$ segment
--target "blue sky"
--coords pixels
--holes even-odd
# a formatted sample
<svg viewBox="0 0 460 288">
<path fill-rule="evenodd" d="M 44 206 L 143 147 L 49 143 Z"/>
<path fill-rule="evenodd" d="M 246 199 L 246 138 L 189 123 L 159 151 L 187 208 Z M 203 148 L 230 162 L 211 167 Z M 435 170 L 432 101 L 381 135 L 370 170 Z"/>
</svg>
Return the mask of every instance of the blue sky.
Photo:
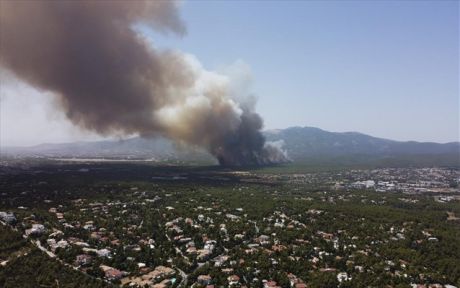
<svg viewBox="0 0 460 288">
<path fill-rule="evenodd" d="M 313 126 L 333 131 L 357 131 L 391 139 L 447 142 L 459 140 L 459 5 L 457 1 L 187 1 L 182 4 L 181 12 L 188 29 L 187 35 L 180 37 L 149 32 L 153 42 L 160 47 L 178 49 L 195 55 L 207 69 L 218 70 L 239 60 L 243 61 L 251 67 L 253 80 L 252 92 L 258 97 L 257 109 L 264 118 L 266 128 L 285 128 L 291 126 Z"/>
<path fill-rule="evenodd" d="M 235 63 L 245 62 L 251 69 L 252 81 L 251 92 L 258 98 L 257 111 L 264 117 L 266 129 L 284 128 L 292 126 L 312 126 L 331 131 L 356 131 L 388 139 L 444 142 L 459 141 L 459 1 L 377 1 L 193 1 L 180 2 L 180 12 L 189 32 L 182 37 L 173 34 L 165 35 L 151 30 L 141 29 L 156 47 L 175 49 L 195 55 L 207 70 L 221 71 Z M 17 81 L 12 81 L 0 70 L 0 77 L 4 79 L 0 93 L 0 145 L 31 145 L 46 142 L 60 142 L 101 139 L 98 135 L 75 128 L 55 106 L 52 96 Z"/>
</svg>

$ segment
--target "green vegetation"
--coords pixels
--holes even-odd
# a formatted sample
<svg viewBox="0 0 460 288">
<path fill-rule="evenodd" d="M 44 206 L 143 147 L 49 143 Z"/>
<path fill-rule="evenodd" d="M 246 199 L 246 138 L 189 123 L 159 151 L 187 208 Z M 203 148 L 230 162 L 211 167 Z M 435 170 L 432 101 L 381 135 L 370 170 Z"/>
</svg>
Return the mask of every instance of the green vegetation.
<svg viewBox="0 0 460 288">
<path fill-rule="evenodd" d="M 9 227 L 0 224 L 0 258 L 9 262 L 4 266 L 0 266 L 0 286 L 5 288 L 12 287 L 103 287 L 109 287 L 112 286 L 99 280 L 94 279 L 83 273 L 72 269 L 65 266 L 56 260 L 50 258 L 42 252 L 35 248 L 18 232 L 13 230 Z"/>
<path fill-rule="evenodd" d="M 305 283 L 310 287 L 408 287 L 412 284 L 448 284 L 460 286 L 460 226 L 457 218 L 460 214 L 460 204 L 451 183 L 457 183 L 457 170 L 386 170 L 378 172 L 338 170 L 295 175 L 287 168 L 283 175 L 273 171 L 284 167 L 262 169 L 256 172 L 200 167 L 157 167 L 133 164 L 80 164 L 43 166 L 2 175 L 3 196 L 0 201 L 0 211 L 12 211 L 19 220 L 15 227 L 0 226 L 0 259 L 10 260 L 0 271 L 0 287 L 103 287 L 109 283 L 128 286 L 159 267 L 169 267 L 173 272 L 150 281 L 152 285 L 164 280 L 167 287 L 203 287 L 196 283 L 205 274 L 216 287 L 228 287 L 231 279 L 237 279 L 234 286 L 263 287 L 263 280 L 276 282 L 279 287 L 291 287 L 291 283 Z M 454 200 L 439 201 L 439 195 L 432 192 L 410 194 L 392 190 L 380 192 L 362 188 L 336 188 L 337 177 L 352 183 L 357 179 L 366 179 L 383 175 L 392 179 L 406 179 L 411 186 L 436 176 L 438 181 L 426 185 L 437 185 L 448 192 L 441 194 Z M 42 224 L 46 231 L 26 239 L 21 236 L 35 224 Z M 58 256 L 58 261 L 38 250 L 30 240 L 40 240 L 44 248 Z M 82 255 L 92 258 L 89 263 L 79 264 L 75 260 Z M 109 266 L 116 276 L 106 273 Z M 108 250 L 108 257 L 100 254 Z"/>
<path fill-rule="evenodd" d="M 6 267 L 0 269 L 0 287 L 9 288 L 24 287 L 22 288 L 51 287 L 95 287 L 110 287 L 110 285 L 101 281 L 67 267 L 55 260 L 51 259 L 38 249 L 34 249 L 26 255 L 12 260 Z"/>
<path fill-rule="evenodd" d="M 26 239 L 23 238 L 21 234 L 4 225 L 0 225 L 0 259 L 6 260 L 13 256 L 13 257 L 18 256 L 23 252 L 21 251 L 27 251 L 28 246 Z"/>
</svg>

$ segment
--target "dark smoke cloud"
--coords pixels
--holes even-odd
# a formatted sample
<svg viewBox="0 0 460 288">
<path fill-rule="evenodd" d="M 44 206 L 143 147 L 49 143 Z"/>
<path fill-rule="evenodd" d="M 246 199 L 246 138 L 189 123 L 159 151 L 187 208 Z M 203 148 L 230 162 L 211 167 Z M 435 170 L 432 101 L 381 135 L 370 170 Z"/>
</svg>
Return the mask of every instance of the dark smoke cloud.
<svg viewBox="0 0 460 288">
<path fill-rule="evenodd" d="M 0 64 L 20 78 L 39 89 L 53 92 L 66 115 L 73 123 L 81 127 L 104 135 L 117 134 L 151 136 L 160 135 L 178 141 L 203 147 L 215 156 L 221 164 L 235 165 L 263 164 L 284 161 L 284 154 L 274 146 L 267 145 L 261 133 L 262 119 L 252 108 L 237 102 L 229 94 L 229 80 L 224 76 L 204 70 L 193 57 L 179 52 L 158 50 L 147 43 L 145 39 L 133 29 L 133 24 L 142 23 L 162 32 L 183 35 L 187 31 L 178 14 L 175 3 L 170 1 L 137 1 L 4 1 L 0 1 Z"/>
</svg>

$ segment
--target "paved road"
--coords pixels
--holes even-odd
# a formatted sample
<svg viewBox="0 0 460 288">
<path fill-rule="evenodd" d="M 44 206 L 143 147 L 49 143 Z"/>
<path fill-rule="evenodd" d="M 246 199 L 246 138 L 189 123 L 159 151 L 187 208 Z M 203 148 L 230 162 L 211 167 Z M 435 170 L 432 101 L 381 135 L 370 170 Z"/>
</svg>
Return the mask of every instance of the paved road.
<svg viewBox="0 0 460 288">
<path fill-rule="evenodd" d="M 46 253 L 49 257 L 54 258 L 56 258 L 56 255 L 52 252 L 48 250 L 44 247 L 41 244 L 40 240 L 31 240 L 31 243 L 35 245 L 37 248 Z"/>
</svg>

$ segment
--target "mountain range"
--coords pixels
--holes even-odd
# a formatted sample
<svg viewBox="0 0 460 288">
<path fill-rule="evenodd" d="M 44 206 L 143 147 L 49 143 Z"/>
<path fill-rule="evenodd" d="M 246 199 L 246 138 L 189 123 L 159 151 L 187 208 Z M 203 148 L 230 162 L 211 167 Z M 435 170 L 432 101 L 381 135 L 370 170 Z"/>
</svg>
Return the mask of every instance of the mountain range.
<svg viewBox="0 0 460 288">
<path fill-rule="evenodd" d="M 264 131 L 267 141 L 283 141 L 283 146 L 286 150 L 289 156 L 294 162 L 315 163 L 318 165 L 364 165 L 371 164 L 377 166 L 408 166 L 412 165 L 421 166 L 430 166 L 434 165 L 449 166 L 460 166 L 460 142 L 441 143 L 408 141 L 398 141 L 379 138 L 356 132 L 331 132 L 312 127 L 293 127 L 285 129 Z"/>
<path fill-rule="evenodd" d="M 268 142 L 276 142 L 283 147 L 292 161 L 299 163 L 308 163 L 320 165 L 352 165 L 369 164 L 394 166 L 409 165 L 435 165 L 460 166 L 460 142 L 452 142 L 443 144 L 430 142 L 402 141 L 397 141 L 379 138 L 355 132 L 331 132 L 312 127 L 292 127 L 287 129 L 269 130 L 263 132 Z M 96 158 L 152 159 L 158 161 L 174 161 L 215 163 L 214 159 L 202 149 L 190 147 L 174 143 L 164 138 L 156 138 L 148 139 L 135 137 L 122 140 L 109 140 L 90 142 L 79 142 L 55 144 L 44 144 L 28 147 L 3 147 L 0 152 L 4 156 L 25 156 Z"/>
</svg>

